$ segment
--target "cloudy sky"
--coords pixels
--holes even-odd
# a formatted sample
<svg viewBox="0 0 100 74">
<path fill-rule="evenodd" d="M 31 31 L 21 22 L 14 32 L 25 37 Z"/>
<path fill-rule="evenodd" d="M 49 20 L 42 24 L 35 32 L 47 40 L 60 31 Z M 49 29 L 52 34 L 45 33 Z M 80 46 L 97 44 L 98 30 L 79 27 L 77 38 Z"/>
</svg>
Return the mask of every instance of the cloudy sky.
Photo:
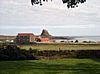
<svg viewBox="0 0 100 74">
<path fill-rule="evenodd" d="M 42 30 L 42 29 L 46 29 L 51 33 L 49 34 L 56 35 L 72 36 L 89 35 L 93 35 L 97 36 L 98 34 L 100 37 L 100 0 L 87 0 L 87 2 L 83 4 L 80 4 L 78 8 L 70 9 L 69 9 L 65 6 L 67 5 L 62 3 L 62 0 L 53 0 L 53 2 L 43 3 L 43 6 L 36 5 L 34 6 L 31 5 L 30 0 L 0 0 L 0 35 L 15 35 L 20 32 L 31 32 L 35 34 L 40 34 Z"/>
</svg>

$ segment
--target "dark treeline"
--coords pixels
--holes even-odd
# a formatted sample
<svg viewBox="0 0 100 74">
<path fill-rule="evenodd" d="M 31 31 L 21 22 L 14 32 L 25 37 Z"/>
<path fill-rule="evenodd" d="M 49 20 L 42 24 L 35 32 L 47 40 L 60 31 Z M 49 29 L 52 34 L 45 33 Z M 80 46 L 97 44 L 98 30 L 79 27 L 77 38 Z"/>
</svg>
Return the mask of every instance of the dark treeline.
<svg viewBox="0 0 100 74">
<path fill-rule="evenodd" d="M 100 50 L 40 50 L 42 51 L 30 48 L 29 50 L 27 50 L 18 48 L 16 45 L 2 45 L 4 46 L 0 46 L 0 60 L 29 60 L 44 59 L 51 59 L 66 58 L 100 58 Z"/>
</svg>

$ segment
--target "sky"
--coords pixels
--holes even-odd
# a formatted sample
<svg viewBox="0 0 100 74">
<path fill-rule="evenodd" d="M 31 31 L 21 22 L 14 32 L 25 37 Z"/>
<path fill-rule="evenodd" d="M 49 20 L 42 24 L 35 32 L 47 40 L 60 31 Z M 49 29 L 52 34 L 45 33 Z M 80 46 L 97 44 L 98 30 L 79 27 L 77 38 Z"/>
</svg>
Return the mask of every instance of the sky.
<svg viewBox="0 0 100 74">
<path fill-rule="evenodd" d="M 23 33 L 21 32 L 28 33 L 33 33 L 37 35 L 39 35 L 41 33 L 42 29 L 45 29 L 49 31 L 51 35 L 62 36 L 96 36 L 100 36 L 100 0 L 87 0 L 87 2 L 83 4 L 79 4 L 79 7 L 70 9 L 67 8 L 65 3 L 64 5 L 62 2 L 62 0 L 54 0 L 51 2 L 46 2 L 45 4 L 44 2 L 42 6 L 36 5 L 32 6 L 30 0 L 0 0 L 0 35 L 17 35 L 17 33 Z"/>
</svg>

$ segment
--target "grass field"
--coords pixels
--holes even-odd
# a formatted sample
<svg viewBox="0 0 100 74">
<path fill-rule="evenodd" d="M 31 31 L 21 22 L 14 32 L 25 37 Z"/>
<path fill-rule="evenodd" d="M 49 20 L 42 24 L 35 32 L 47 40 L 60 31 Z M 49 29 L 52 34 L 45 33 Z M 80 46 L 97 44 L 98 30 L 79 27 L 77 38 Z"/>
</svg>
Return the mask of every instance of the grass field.
<svg viewBox="0 0 100 74">
<path fill-rule="evenodd" d="M 60 50 L 58 49 L 65 50 L 100 50 L 100 44 L 70 44 L 60 43 L 56 44 L 58 43 L 54 44 L 42 44 L 28 45 L 20 45 L 18 46 L 22 49 L 27 49 L 28 51 L 29 48 L 41 50 Z"/>
<path fill-rule="evenodd" d="M 100 60 L 98 59 L 57 59 L 59 60 L 55 59 L 57 60 L 32 60 L 16 61 L 0 61 L 0 74 L 100 74 Z"/>
</svg>

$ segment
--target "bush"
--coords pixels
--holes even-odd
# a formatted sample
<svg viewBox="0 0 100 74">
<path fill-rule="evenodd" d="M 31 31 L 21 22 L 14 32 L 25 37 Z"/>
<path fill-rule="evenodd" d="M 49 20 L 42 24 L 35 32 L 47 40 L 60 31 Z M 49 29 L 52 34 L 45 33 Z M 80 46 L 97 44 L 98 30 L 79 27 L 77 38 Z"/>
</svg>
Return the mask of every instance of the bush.
<svg viewBox="0 0 100 74">
<path fill-rule="evenodd" d="M 15 45 L 4 45 L 4 47 L 3 45 L 1 49 L 0 47 L 0 60 L 32 60 L 30 59 L 35 60 L 36 58 L 36 57 L 32 55 L 32 50 L 29 51 L 24 49 L 22 50 Z"/>
</svg>

